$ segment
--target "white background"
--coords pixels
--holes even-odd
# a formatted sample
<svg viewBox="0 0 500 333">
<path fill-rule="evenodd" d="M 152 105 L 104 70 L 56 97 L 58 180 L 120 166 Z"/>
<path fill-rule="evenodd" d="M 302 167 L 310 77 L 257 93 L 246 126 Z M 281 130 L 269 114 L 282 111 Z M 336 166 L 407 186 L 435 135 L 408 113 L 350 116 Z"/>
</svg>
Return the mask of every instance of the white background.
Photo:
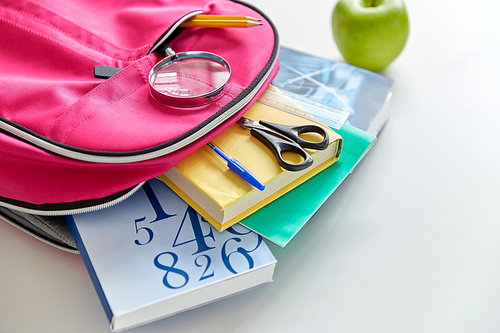
<svg viewBox="0 0 500 333">
<path fill-rule="evenodd" d="M 500 332 L 500 160 L 499 149 L 500 101 L 498 97 L 500 70 L 500 3 L 496 1 L 424 0 L 407 2 L 411 27 L 408 43 L 401 56 L 382 73 L 395 79 L 391 118 L 371 152 L 285 250 L 271 245 L 278 262 L 273 283 L 246 293 L 131 330 L 130 333 L 180 332 Z M 31 238 L 6 223 L 0 223 L 0 333 L 19 332 L 109 332 L 107 320 L 80 257 L 57 250 Z M 252 0 L 254 4 L 270 16 L 278 28 L 283 45 L 339 61 L 343 60 L 332 38 L 330 20 L 335 0 L 294 1 L 290 0 Z"/>
</svg>

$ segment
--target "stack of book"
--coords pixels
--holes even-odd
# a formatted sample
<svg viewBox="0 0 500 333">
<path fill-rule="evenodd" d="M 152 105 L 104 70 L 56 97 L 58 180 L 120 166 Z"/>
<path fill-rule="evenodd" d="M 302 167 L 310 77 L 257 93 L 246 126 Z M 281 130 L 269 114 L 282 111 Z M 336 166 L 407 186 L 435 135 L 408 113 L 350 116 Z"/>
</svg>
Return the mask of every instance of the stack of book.
<svg viewBox="0 0 500 333">
<path fill-rule="evenodd" d="M 390 78 L 345 64 L 282 47 L 280 51 L 281 70 L 266 93 L 245 114 L 246 118 L 293 125 L 322 123 L 329 136 L 328 148 L 320 151 L 309 151 L 314 161 L 312 166 L 300 172 L 284 171 L 268 148 L 242 128 L 235 125 L 213 141 L 226 152 L 237 159 L 265 183 L 267 189 L 260 191 L 251 186 L 226 167 L 208 146 L 181 162 L 167 173 L 146 183 L 141 190 L 122 203 L 100 211 L 66 217 L 72 233 L 109 320 L 112 331 L 123 330 L 184 311 L 267 283 L 272 281 L 276 261 L 263 238 L 284 248 L 351 172 L 371 148 L 389 116 L 388 110 L 393 82 Z"/>
</svg>

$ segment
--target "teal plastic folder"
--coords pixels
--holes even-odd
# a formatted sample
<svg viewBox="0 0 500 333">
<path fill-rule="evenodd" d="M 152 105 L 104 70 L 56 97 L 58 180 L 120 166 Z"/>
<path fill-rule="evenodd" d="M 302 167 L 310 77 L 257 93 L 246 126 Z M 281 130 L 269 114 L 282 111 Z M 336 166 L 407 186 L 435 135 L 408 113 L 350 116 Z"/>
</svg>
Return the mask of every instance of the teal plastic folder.
<svg viewBox="0 0 500 333">
<path fill-rule="evenodd" d="M 239 223 L 258 233 L 272 242 L 282 247 L 286 246 L 310 219 L 352 171 L 370 149 L 376 140 L 376 137 L 346 123 L 342 128 L 334 130 L 343 137 L 343 146 L 339 160 L 334 164 L 291 191 L 265 206 Z"/>
</svg>

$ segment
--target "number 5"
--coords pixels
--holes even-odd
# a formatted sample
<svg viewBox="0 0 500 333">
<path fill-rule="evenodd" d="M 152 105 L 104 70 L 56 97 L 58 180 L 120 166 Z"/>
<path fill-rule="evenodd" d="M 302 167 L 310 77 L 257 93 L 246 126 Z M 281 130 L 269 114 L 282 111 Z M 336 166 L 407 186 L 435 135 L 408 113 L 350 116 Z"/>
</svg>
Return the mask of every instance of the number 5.
<svg viewBox="0 0 500 333">
<path fill-rule="evenodd" d="M 144 218 L 137 219 L 135 220 L 135 224 L 136 234 L 138 235 L 141 230 L 143 230 L 147 232 L 148 233 L 148 237 L 147 242 L 143 243 L 141 243 L 137 238 L 134 242 L 135 244 L 140 245 L 145 245 L 149 244 L 152 240 L 154 235 L 152 230 L 150 228 L 146 227 L 138 227 L 138 224 L 146 219 L 146 217 L 142 217 Z"/>
</svg>

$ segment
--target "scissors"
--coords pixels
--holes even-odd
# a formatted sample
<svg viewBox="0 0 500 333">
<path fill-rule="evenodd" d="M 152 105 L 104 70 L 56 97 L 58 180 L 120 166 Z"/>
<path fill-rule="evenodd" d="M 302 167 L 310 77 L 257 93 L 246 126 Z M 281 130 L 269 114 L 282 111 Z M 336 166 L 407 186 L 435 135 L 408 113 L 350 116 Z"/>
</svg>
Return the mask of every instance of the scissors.
<svg viewBox="0 0 500 333">
<path fill-rule="evenodd" d="M 240 126 L 249 130 L 252 136 L 256 137 L 260 141 L 266 145 L 274 154 L 277 159 L 280 166 L 285 169 L 291 171 L 298 171 L 306 169 L 313 164 L 313 158 L 303 148 L 308 148 L 318 150 L 323 150 L 327 148 L 329 144 L 329 137 L 324 128 L 316 125 L 302 125 L 292 126 L 264 121 L 265 120 L 256 121 L 243 117 L 237 121 Z M 290 163 L 284 160 L 282 156 L 284 152 L 291 152 L 297 154 L 303 158 L 303 161 L 299 163 Z M 318 142 L 314 141 L 308 141 L 301 138 L 300 135 L 306 133 L 316 133 L 322 136 L 322 140 Z"/>
</svg>

